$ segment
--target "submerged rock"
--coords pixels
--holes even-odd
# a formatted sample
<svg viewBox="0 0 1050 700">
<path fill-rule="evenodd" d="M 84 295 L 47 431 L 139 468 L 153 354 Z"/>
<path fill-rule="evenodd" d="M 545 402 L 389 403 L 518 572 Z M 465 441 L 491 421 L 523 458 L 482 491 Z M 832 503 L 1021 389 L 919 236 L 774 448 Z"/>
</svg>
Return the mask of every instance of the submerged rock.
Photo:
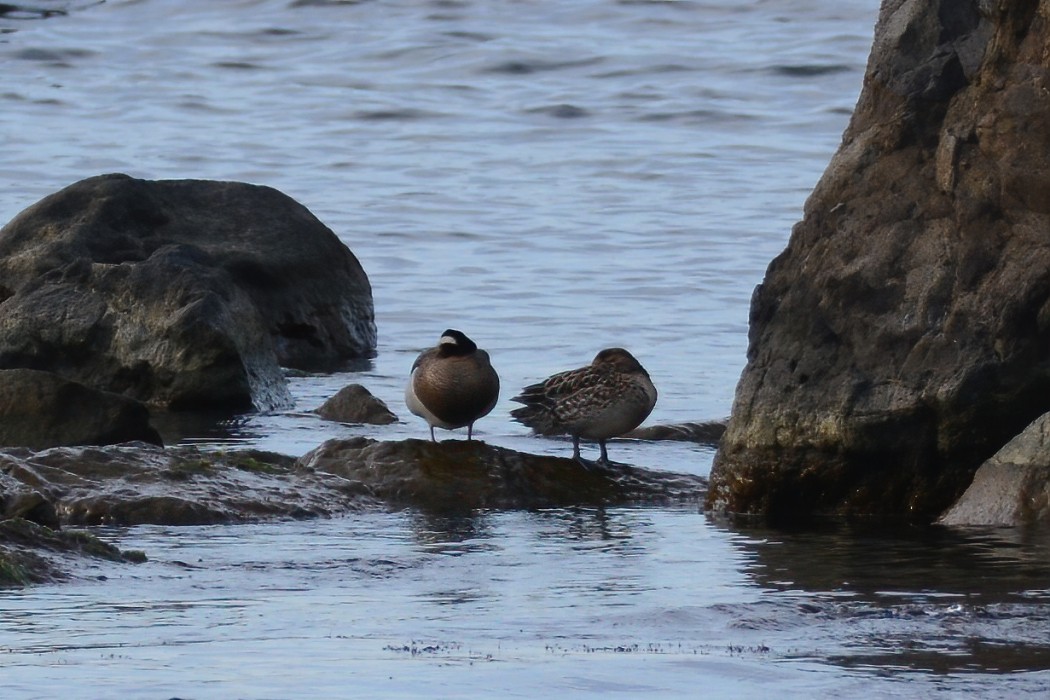
<svg viewBox="0 0 1050 700">
<path fill-rule="evenodd" d="M 0 519 L 0 588 L 63 580 L 69 577 L 68 570 L 72 568 L 84 569 L 84 559 L 139 563 L 147 559 L 143 553 L 135 551 L 124 552 L 86 532 L 78 531 L 58 531 L 22 518 Z"/>
<path fill-rule="evenodd" d="M 631 439 L 694 442 L 707 445 L 717 445 L 726 429 L 726 423 L 721 421 L 707 421 L 705 422 L 689 422 L 677 424 L 647 426 L 634 429 L 622 437 Z"/>
<path fill-rule="evenodd" d="M 417 507 L 429 510 L 520 509 L 577 505 L 603 505 L 633 503 L 699 502 L 705 496 L 706 480 L 697 476 L 648 470 L 619 464 L 586 467 L 571 459 L 527 454 L 477 441 L 451 440 L 438 443 L 413 439 L 388 443 L 362 437 L 328 441 L 299 459 L 300 469 L 319 475 L 332 474 L 346 480 L 346 488 L 394 507 Z"/>
<path fill-rule="evenodd" d="M 375 353 L 375 331 L 370 283 L 357 260 L 332 232 L 301 205 L 274 189 L 241 183 L 187 180 L 151 181 L 106 174 L 80 181 L 26 209 L 0 230 L 0 367 L 46 369 L 90 387 L 126 395 L 153 406 L 171 409 L 226 408 L 237 410 L 284 407 L 291 402 L 280 366 L 310 370 L 329 370 Z"/>
<path fill-rule="evenodd" d="M 789 519 L 812 514 L 899 514 L 931 521 L 966 489 L 977 466 L 1050 406 L 1050 172 L 1046 159 L 1050 144 L 1050 58 L 1045 3 L 931 3 L 884 0 L 860 100 L 839 149 L 810 198 L 786 250 L 772 262 L 752 301 L 747 365 L 737 388 L 733 411 L 712 470 L 709 505 L 717 510 Z"/>
<path fill-rule="evenodd" d="M 1014 526 L 1038 523 L 1050 523 L 1050 413 L 1041 416 L 979 468 L 972 483 L 960 498 L 939 520 L 940 524 L 958 526 Z"/>
<path fill-rule="evenodd" d="M 316 410 L 317 414 L 327 420 L 349 423 L 360 423 L 380 425 L 385 425 L 397 422 L 398 418 L 383 401 L 375 397 L 366 388 L 359 384 L 351 384 L 341 389 Z"/>
<path fill-rule="evenodd" d="M 59 445 L 98 445 L 140 440 L 160 444 L 160 436 L 150 425 L 148 409 L 139 402 L 121 395 L 95 390 L 45 371 L 17 369 L 0 371 L 0 446 L 25 446 L 37 450 Z"/>
</svg>

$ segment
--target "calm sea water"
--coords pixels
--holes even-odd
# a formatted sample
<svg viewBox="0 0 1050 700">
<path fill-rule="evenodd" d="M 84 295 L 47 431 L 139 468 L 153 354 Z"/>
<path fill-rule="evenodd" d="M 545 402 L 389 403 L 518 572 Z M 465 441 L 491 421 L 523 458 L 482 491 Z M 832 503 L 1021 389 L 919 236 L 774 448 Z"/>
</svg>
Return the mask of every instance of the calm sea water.
<svg viewBox="0 0 1050 700">
<path fill-rule="evenodd" d="M 586 363 L 602 346 L 623 345 L 639 356 L 661 391 L 651 424 L 716 419 L 726 416 L 745 356 L 748 300 L 838 143 L 861 86 L 877 1 L 405 0 L 153 0 L 40 2 L 0 16 L 0 223 L 43 196 L 83 177 L 114 170 L 141 177 L 231 179 L 275 186 L 306 205 L 350 246 L 371 276 L 380 335 L 379 356 L 355 373 L 291 378 L 296 411 L 242 418 L 183 439 L 207 446 L 254 445 L 298 455 L 330 437 L 363 434 L 392 439 L 426 434 L 400 403 L 403 383 L 414 356 L 448 327 L 460 328 L 489 350 L 506 388 L 496 411 L 476 426 L 482 439 L 517 449 L 565 455 L 566 442 L 533 438 L 508 418 L 513 390 L 558 370 Z M 1050 687 L 1050 571 L 1045 534 L 886 532 L 874 528 L 792 533 L 722 527 L 691 508 L 484 514 L 451 522 L 410 513 L 357 515 L 332 521 L 209 528 L 106 530 L 101 534 L 123 547 L 144 549 L 151 562 L 87 572 L 105 578 L 0 594 L 0 687 L 3 697 L 491 697 L 898 696 L 1043 697 Z M 308 412 L 352 380 L 363 383 L 405 418 L 394 426 L 363 428 L 324 423 Z M 684 443 L 614 443 L 614 459 L 706 475 L 712 450 Z"/>
</svg>

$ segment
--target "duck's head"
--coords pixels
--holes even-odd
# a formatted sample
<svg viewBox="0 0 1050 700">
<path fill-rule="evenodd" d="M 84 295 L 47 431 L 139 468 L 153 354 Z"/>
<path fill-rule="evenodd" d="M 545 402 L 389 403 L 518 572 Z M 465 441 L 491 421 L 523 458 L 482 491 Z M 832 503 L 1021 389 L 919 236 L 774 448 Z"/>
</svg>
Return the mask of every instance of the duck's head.
<svg viewBox="0 0 1050 700">
<path fill-rule="evenodd" d="M 597 354 L 592 362 L 594 366 L 605 365 L 610 365 L 623 372 L 645 372 L 644 368 L 633 355 L 623 348 L 607 348 L 602 350 Z"/>
<path fill-rule="evenodd" d="M 442 355 L 450 356 L 461 355 L 467 355 L 477 350 L 477 345 L 462 332 L 454 329 L 447 329 L 442 334 L 438 343 L 438 347 Z"/>
</svg>

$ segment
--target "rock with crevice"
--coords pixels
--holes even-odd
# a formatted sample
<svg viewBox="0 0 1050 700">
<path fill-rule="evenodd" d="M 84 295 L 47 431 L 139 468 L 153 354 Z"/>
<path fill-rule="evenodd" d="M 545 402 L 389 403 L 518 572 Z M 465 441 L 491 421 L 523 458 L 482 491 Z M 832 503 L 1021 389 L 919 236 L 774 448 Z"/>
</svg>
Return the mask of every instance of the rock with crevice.
<svg viewBox="0 0 1050 700">
<path fill-rule="evenodd" d="M 814 514 L 886 514 L 931 521 L 966 489 L 977 467 L 1035 418 L 1050 409 L 1050 164 L 1050 53 L 1046 52 L 1050 21 L 1045 2 L 1029 0 L 1007 3 L 886 0 L 882 6 L 862 92 L 840 147 L 810 198 L 785 250 L 770 265 L 752 300 L 747 364 L 737 388 L 732 415 L 713 466 L 708 504 L 716 510 L 791 519 Z"/>
<path fill-rule="evenodd" d="M 122 394 L 156 407 L 168 409 L 274 409 L 292 405 L 282 367 L 327 372 L 375 355 L 375 328 L 370 283 L 357 260 L 336 235 L 299 203 L 272 188 L 241 183 L 194 180 L 147 181 L 116 174 L 87 178 L 37 202 L 0 229 L 0 368 L 42 368 L 94 388 Z"/>
</svg>

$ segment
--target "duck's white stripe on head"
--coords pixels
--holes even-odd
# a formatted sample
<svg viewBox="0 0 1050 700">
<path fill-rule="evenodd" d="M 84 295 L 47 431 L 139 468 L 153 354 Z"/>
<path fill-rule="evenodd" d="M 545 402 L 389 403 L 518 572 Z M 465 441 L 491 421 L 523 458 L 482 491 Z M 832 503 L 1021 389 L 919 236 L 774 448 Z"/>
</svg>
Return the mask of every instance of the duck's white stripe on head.
<svg viewBox="0 0 1050 700">
<path fill-rule="evenodd" d="M 459 346 L 459 341 L 455 336 L 449 335 L 443 335 L 439 341 L 439 345 L 446 345 Z"/>
</svg>

